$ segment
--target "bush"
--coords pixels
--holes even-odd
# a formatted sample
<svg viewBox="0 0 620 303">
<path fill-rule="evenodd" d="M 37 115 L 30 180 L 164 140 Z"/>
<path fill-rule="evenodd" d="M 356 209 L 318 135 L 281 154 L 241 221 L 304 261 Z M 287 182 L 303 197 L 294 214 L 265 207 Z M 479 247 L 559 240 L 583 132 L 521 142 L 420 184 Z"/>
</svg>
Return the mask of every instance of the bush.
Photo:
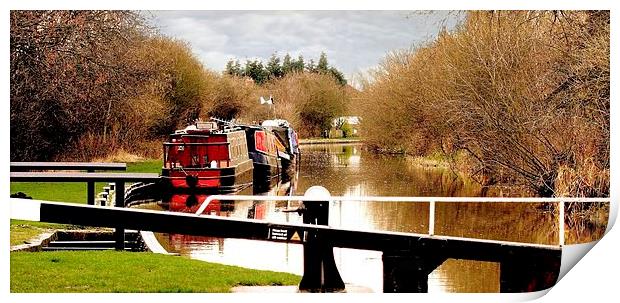
<svg viewBox="0 0 620 303">
<path fill-rule="evenodd" d="M 590 174 L 595 171 L 606 180 L 609 168 L 609 12 L 580 11 L 560 12 L 520 11 L 516 12 L 469 12 L 464 22 L 452 32 L 442 32 L 436 40 L 418 48 L 390 54 L 365 85 L 361 100 L 364 135 L 369 143 L 379 148 L 402 149 L 411 154 L 424 155 L 440 150 L 452 155 L 464 150 L 473 161 L 468 161 L 469 173 L 486 185 L 507 181 L 525 184 L 540 196 L 563 195 L 609 195 L 608 180 L 582 182 L 580 186 L 566 186 L 570 181 L 562 180 L 564 191 L 558 188 L 558 178 L 579 175 Z"/>
<path fill-rule="evenodd" d="M 135 150 L 145 142 L 168 134 L 180 126 L 198 117 L 216 76 L 204 68 L 185 43 L 152 34 L 138 13 L 121 11 L 11 11 L 11 161 L 64 159 L 85 160 L 103 156 L 118 149 Z"/>
<path fill-rule="evenodd" d="M 274 81 L 267 86 L 267 90 L 273 95 L 275 100 L 274 105 L 275 116 L 285 118 L 296 125 L 301 136 L 308 137 L 319 137 L 324 130 L 330 130 L 333 119 L 344 114 L 349 100 L 344 88 L 337 83 L 331 75 L 327 75 L 312 73 L 295 73 Z"/>
<path fill-rule="evenodd" d="M 353 136 L 353 129 L 349 123 L 345 122 L 345 124 L 344 122 L 340 128 L 340 130 L 342 130 L 344 139 L 345 138 L 348 138 Z"/>
<path fill-rule="evenodd" d="M 152 62 L 154 69 L 158 69 L 157 77 L 149 84 L 155 89 L 151 89 L 151 95 L 159 105 L 155 107 L 157 110 L 156 121 L 150 125 L 150 132 L 152 136 L 165 136 L 177 129 L 184 126 L 199 117 L 203 104 L 207 101 L 209 93 L 217 80 L 215 74 L 206 70 L 190 49 L 186 43 L 161 36 L 150 40 L 145 46 L 145 51 L 150 52 L 143 58 L 143 62 Z"/>
</svg>

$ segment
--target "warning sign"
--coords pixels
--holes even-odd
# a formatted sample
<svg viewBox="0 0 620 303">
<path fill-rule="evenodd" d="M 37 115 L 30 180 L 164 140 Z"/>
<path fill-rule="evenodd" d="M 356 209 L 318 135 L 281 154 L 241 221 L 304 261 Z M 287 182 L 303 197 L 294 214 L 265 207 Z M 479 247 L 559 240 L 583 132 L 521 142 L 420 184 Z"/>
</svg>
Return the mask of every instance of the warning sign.
<svg viewBox="0 0 620 303">
<path fill-rule="evenodd" d="M 271 240 L 281 241 L 298 242 L 303 242 L 303 232 L 294 230 L 293 229 L 277 228 L 272 228 L 269 230 L 269 234 L 268 239 Z"/>
<path fill-rule="evenodd" d="M 275 229 L 275 228 L 270 230 L 270 239 L 273 240 L 288 240 L 288 230 L 284 229 Z"/>
</svg>

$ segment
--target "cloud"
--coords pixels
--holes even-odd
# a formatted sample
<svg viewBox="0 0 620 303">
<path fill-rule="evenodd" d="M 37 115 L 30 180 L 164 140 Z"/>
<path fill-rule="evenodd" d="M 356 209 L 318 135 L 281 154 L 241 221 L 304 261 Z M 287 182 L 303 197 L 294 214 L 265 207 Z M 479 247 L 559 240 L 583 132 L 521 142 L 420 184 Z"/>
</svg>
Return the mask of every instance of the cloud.
<svg viewBox="0 0 620 303">
<path fill-rule="evenodd" d="M 287 53 L 296 58 L 300 53 L 308 62 L 311 58 L 317 61 L 321 52 L 326 52 L 330 64 L 338 68 L 348 75 L 376 66 L 389 51 L 406 48 L 429 41 L 445 26 L 449 29 L 455 26 L 459 18 L 444 11 L 424 13 L 401 11 L 155 11 L 153 21 L 163 34 L 187 41 L 206 66 L 220 72 L 230 58 L 237 58 L 243 61 L 247 58 L 261 58 L 265 60 L 275 52 L 282 56 Z"/>
</svg>

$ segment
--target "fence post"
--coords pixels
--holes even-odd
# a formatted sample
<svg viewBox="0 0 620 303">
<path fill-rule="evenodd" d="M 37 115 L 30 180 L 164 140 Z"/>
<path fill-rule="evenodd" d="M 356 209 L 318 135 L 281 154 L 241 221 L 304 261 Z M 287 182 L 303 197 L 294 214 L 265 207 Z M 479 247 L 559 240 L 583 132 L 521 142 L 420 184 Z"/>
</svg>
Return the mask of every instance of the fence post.
<svg viewBox="0 0 620 303">
<path fill-rule="evenodd" d="M 87 184 L 87 204 L 90 205 L 94 205 L 95 203 L 95 182 L 93 181 L 88 181 Z M 91 173 L 95 171 L 91 169 L 89 169 L 88 168 L 87 172 Z"/>
<path fill-rule="evenodd" d="M 432 199 L 429 203 L 429 235 L 432 236 L 434 235 L 435 223 L 435 201 L 433 200 Z"/>
<path fill-rule="evenodd" d="M 565 221 L 565 204 L 562 200 L 558 203 L 559 205 L 559 215 L 558 213 L 559 219 L 558 217 L 559 223 L 559 246 L 563 246 L 565 242 L 565 225 L 564 227 Z"/>
<path fill-rule="evenodd" d="M 115 207 L 124 207 L 124 199 L 125 185 L 124 181 L 116 181 L 115 188 L 116 186 L 115 193 Z M 124 251 L 125 247 L 125 231 L 123 227 L 117 226 L 114 233 L 115 243 L 115 249 L 118 250 Z"/>
<path fill-rule="evenodd" d="M 325 237 L 317 232 L 313 232 L 309 231 L 305 237 L 304 242 L 304 274 L 299 285 L 299 291 L 308 292 L 336 292 L 345 290 L 345 286 L 336 266 L 333 253 L 333 247 Z M 329 213 L 329 203 L 331 199 L 330 193 L 325 188 L 318 186 L 313 186 L 306 191 L 305 196 L 325 198 L 325 201 L 303 201 L 303 223 L 307 224 L 328 225 Z"/>
</svg>

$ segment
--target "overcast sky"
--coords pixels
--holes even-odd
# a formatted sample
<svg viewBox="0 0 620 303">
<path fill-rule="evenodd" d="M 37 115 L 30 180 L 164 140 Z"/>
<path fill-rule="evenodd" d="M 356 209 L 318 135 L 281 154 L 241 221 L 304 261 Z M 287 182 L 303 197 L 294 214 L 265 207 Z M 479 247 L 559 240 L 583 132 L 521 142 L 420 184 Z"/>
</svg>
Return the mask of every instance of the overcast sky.
<svg viewBox="0 0 620 303">
<path fill-rule="evenodd" d="M 330 65 L 337 67 L 350 79 L 353 74 L 377 65 L 389 51 L 411 47 L 430 40 L 444 27 L 451 30 L 457 22 L 458 17 L 445 11 L 428 12 L 396 11 L 150 11 L 154 25 L 165 35 L 181 39 L 190 43 L 193 51 L 208 68 L 221 72 L 229 59 L 240 59 L 243 65 L 246 59 L 262 59 L 264 63 L 275 52 L 282 58 L 287 52 L 294 58 L 301 54 L 307 63 L 311 57 L 316 62 L 321 52 L 326 52 Z"/>
</svg>

